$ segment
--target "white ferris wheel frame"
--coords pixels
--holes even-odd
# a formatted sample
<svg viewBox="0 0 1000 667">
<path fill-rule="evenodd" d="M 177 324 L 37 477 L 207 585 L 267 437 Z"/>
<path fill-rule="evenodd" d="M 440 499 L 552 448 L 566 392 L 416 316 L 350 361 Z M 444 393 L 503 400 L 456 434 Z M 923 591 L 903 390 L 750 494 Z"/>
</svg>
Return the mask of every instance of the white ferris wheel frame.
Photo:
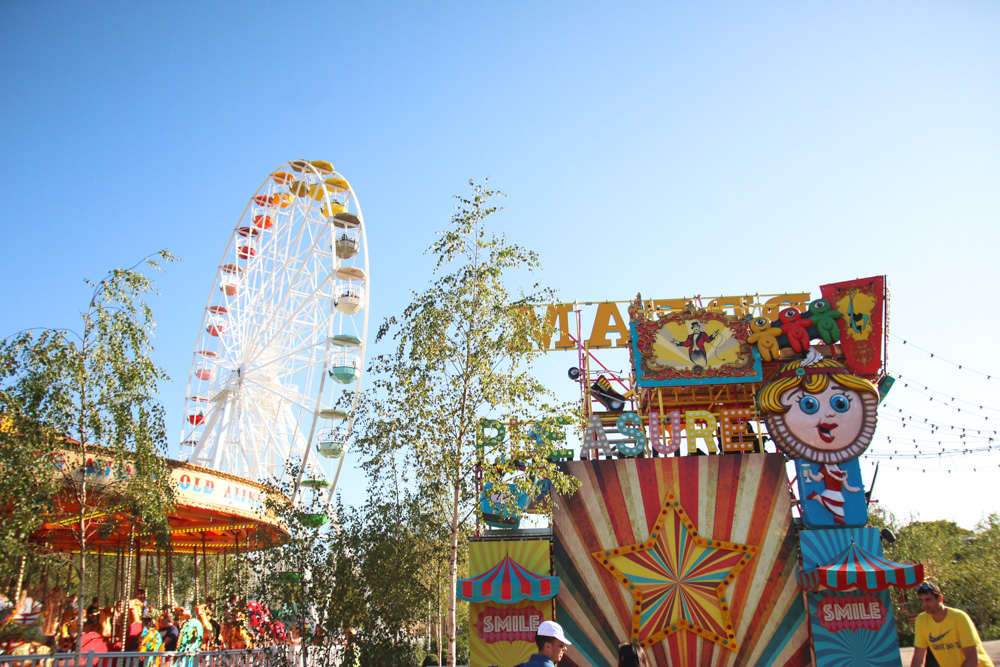
<svg viewBox="0 0 1000 667">
<path fill-rule="evenodd" d="M 333 424 L 323 424 L 331 416 L 347 422 L 336 431 L 344 441 L 327 500 L 333 495 L 342 467 L 358 401 L 368 325 L 370 279 L 366 229 L 358 200 L 348 181 L 322 161 L 293 160 L 270 173 L 251 198 L 232 233 L 203 314 L 189 376 L 181 435 L 181 459 L 255 481 L 281 481 L 287 461 L 297 461 L 301 468 L 294 485 L 293 498 L 303 478 L 327 481 L 329 476 L 317 455 L 315 464 L 309 460 L 322 432 L 333 433 Z M 327 372 L 338 357 L 358 369 L 353 382 L 341 385 Z M 339 232 L 358 241 L 355 257 L 342 259 L 335 250 Z M 354 315 L 337 308 L 338 299 L 347 297 L 361 305 Z M 344 344 L 344 334 L 361 340 L 357 346 Z M 355 219 L 334 217 L 340 208 Z"/>
</svg>

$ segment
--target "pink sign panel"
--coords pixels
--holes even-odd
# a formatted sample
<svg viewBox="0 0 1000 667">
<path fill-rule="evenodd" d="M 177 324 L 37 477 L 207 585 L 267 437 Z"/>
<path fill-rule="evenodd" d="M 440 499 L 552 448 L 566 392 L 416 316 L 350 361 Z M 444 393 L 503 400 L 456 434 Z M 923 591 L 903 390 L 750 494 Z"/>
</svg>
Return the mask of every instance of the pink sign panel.
<svg viewBox="0 0 1000 667">
<path fill-rule="evenodd" d="M 861 629 L 876 630 L 882 626 L 889 617 L 888 613 L 881 600 L 873 594 L 863 594 L 847 597 L 822 596 L 818 601 L 816 615 L 821 626 L 831 632 L 838 632 L 844 630 L 857 630 Z"/>
<path fill-rule="evenodd" d="M 535 634 L 543 618 L 542 612 L 532 606 L 518 608 L 506 607 L 499 608 L 489 607 L 479 613 L 475 624 L 480 638 L 488 644 L 503 641 L 513 642 L 517 641 L 534 642 Z"/>
</svg>

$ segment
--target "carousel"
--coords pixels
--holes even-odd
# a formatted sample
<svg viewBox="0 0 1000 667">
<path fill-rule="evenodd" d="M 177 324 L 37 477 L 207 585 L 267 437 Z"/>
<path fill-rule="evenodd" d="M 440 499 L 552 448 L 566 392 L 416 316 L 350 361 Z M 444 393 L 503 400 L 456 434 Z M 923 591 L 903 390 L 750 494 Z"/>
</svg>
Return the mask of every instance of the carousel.
<svg viewBox="0 0 1000 667">
<path fill-rule="evenodd" d="M 97 593 L 83 600 L 76 599 L 80 581 L 73 581 L 73 566 L 69 564 L 64 578 L 50 566 L 30 576 L 22 565 L 16 586 L 15 602 L 3 626 L 4 652 L 30 652 L 30 648 L 73 649 L 79 605 L 89 601 L 83 628 L 85 651 L 140 650 L 142 637 L 149 637 L 145 650 L 160 650 L 147 628 L 151 621 L 158 631 L 176 622 L 179 630 L 173 645 L 182 650 L 220 645 L 237 609 L 213 609 L 213 601 L 222 594 L 221 574 L 228 569 L 230 559 L 238 559 L 248 551 L 279 543 L 287 533 L 264 501 L 270 492 L 263 484 L 182 462 L 166 460 L 175 499 L 165 533 L 156 534 L 98 501 L 81 513 L 76 494 L 67 488 L 56 499 L 61 514 L 44 523 L 30 538 L 40 552 L 80 555 L 80 515 L 86 520 L 87 591 Z M 73 449 L 60 450 L 56 463 L 68 485 L 86 480 L 95 499 L 129 473 L 127 467 L 116 476 L 110 453 L 92 448 L 85 457 Z M 193 590 L 189 601 L 180 601 L 175 592 L 175 565 L 182 561 Z M 233 647 L 245 648 L 253 643 L 245 638 L 242 642 L 227 641 Z M 226 618 L 225 628 L 213 614 Z"/>
<path fill-rule="evenodd" d="M 75 599 L 71 564 L 65 573 L 19 570 L 11 603 L 3 612 L 0 652 L 25 654 L 70 647 L 80 605 L 86 605 L 84 651 L 245 649 L 258 642 L 286 640 L 284 629 L 262 604 L 245 600 L 246 590 L 224 590 L 223 573 L 248 552 L 279 543 L 288 533 L 270 509 L 276 488 L 286 489 L 277 502 L 328 504 L 333 495 L 349 445 L 360 386 L 367 329 L 369 271 L 365 228 L 358 200 L 348 181 L 325 160 L 291 160 L 271 172 L 248 200 L 217 269 L 197 335 L 184 402 L 178 460 L 165 460 L 175 500 L 166 531 L 156 535 L 114 509 L 86 506 L 84 520 L 107 529 L 87 532 L 85 600 Z M 68 442 L 55 461 L 65 483 L 110 488 L 130 474 L 128 463 L 115 465 L 109 452 Z M 69 487 L 59 498 L 60 514 L 47 520 L 29 539 L 43 552 L 80 555 L 80 509 Z M 325 511 L 305 518 L 319 527 L 329 520 Z M 187 590 L 182 601 L 175 585 L 183 576 Z"/>
</svg>

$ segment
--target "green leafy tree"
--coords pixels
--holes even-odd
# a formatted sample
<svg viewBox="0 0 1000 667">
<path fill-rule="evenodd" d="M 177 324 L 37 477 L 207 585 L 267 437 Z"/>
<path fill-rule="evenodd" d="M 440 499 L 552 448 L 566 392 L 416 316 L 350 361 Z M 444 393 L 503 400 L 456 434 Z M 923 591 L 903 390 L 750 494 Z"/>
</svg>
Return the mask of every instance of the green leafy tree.
<svg viewBox="0 0 1000 667">
<path fill-rule="evenodd" d="M 0 412 L 4 417 L 0 436 L 0 453 L 19 473 L 2 475 L 0 503 L 13 518 L 13 533 L 4 533 L 4 552 L 21 555 L 32 546 L 24 540 L 44 521 L 58 521 L 72 531 L 80 602 L 84 601 L 89 542 L 124 526 L 164 538 L 173 495 L 165 462 L 166 438 L 163 407 L 154 399 L 159 381 L 167 379 L 164 371 L 151 360 L 154 319 L 144 298 L 154 290 L 152 282 L 138 267 L 154 268 L 174 257 L 163 250 L 129 269 L 115 270 L 93 286 L 93 294 L 81 316 L 81 330 L 27 330 L 0 341 Z M 85 604 L 80 604 L 77 622 L 77 652 L 80 648 Z M 26 485 L 38 485 L 26 493 Z"/>
<path fill-rule="evenodd" d="M 456 585 L 459 569 L 459 539 L 477 508 L 474 477 L 478 467 L 486 480 L 504 489 L 511 481 L 527 491 L 538 477 L 547 477 L 558 492 L 571 493 L 575 480 L 560 473 L 549 460 L 553 447 L 548 440 L 536 445 L 518 426 L 511 428 L 511 438 L 493 448 L 487 460 L 476 446 L 480 419 L 488 418 L 525 426 L 544 421 L 549 428 L 560 418 L 571 419 L 570 407 L 555 404 L 552 395 L 530 372 L 530 364 L 546 331 L 529 306 L 553 301 L 553 293 L 537 284 L 513 296 L 507 284 L 515 272 L 527 274 L 539 268 L 538 255 L 488 230 L 487 221 L 498 210 L 493 201 L 500 194 L 471 181 L 472 195 L 460 198 L 449 227 L 427 251 L 437 259 L 430 287 L 412 295 L 412 301 L 398 317 L 390 317 L 379 329 L 376 340 L 389 339 L 395 342 L 395 350 L 375 357 L 370 366 L 371 385 L 355 426 L 359 434 L 355 442 L 369 468 L 382 466 L 388 453 L 404 451 L 419 481 L 440 490 L 447 508 L 448 552 L 448 665 L 456 664 Z M 531 477 L 517 472 L 522 469 L 531 471 Z"/>
<path fill-rule="evenodd" d="M 419 639 L 413 631 L 425 613 L 428 590 L 420 575 L 426 560 L 426 539 L 427 517 L 419 497 L 406 489 L 398 495 L 387 495 L 345 512 L 341 548 L 343 555 L 354 554 L 353 567 L 356 577 L 355 596 L 342 598 L 345 602 L 338 611 L 340 618 L 337 627 L 354 627 L 360 663 L 404 667 L 420 662 Z"/>
<path fill-rule="evenodd" d="M 443 664 L 445 651 L 442 633 L 448 608 L 449 582 L 450 509 L 446 490 L 440 481 L 421 484 L 416 493 L 425 508 L 421 547 L 422 551 L 422 567 L 421 574 L 428 594 L 425 632 L 428 637 L 431 651 L 437 664 Z M 458 644 L 457 659 L 462 663 L 463 656 L 468 657 L 467 634 L 459 632 L 456 638 Z M 466 576 L 468 571 L 467 562 L 468 551 L 459 549 L 458 576 Z M 473 526 L 468 522 L 463 522 L 459 542 L 464 544 L 473 533 Z M 455 618 L 464 618 L 467 613 L 468 602 L 459 601 Z M 465 652 L 462 642 L 465 637 Z"/>
<path fill-rule="evenodd" d="M 900 562 L 920 562 L 925 566 L 925 577 L 941 585 L 946 605 L 964 610 L 969 614 L 984 639 L 1000 638 L 1000 515 L 994 513 L 978 524 L 974 530 L 967 530 L 950 521 L 943 520 L 927 521 L 912 520 L 902 525 L 889 511 L 882 509 L 871 513 L 871 525 L 892 530 L 896 538 L 894 542 L 882 541 L 887 558 Z M 908 617 L 921 612 L 913 591 L 889 590 L 898 611 L 896 615 L 897 631 L 904 640 L 912 640 L 913 629 Z"/>
<path fill-rule="evenodd" d="M 289 631 L 300 635 L 302 647 L 328 644 L 326 634 L 321 631 L 330 612 L 342 567 L 331 544 L 331 537 L 335 533 L 322 488 L 304 492 L 298 502 L 292 502 L 294 481 L 299 477 L 300 466 L 289 462 L 281 482 L 272 481 L 261 512 L 276 518 L 288 533 L 274 536 L 273 541 L 257 543 L 255 550 L 246 555 L 236 572 L 237 580 L 228 582 L 228 593 L 245 593 L 248 599 L 267 605 Z M 307 656 L 304 650 L 302 656 L 304 665 Z"/>
<path fill-rule="evenodd" d="M 325 489 L 302 490 L 294 503 L 289 500 L 294 484 L 274 485 L 265 509 L 286 526 L 288 535 L 247 555 L 247 567 L 228 583 L 236 591 L 241 579 L 250 580 L 249 598 L 266 603 L 290 629 L 297 629 L 304 645 L 327 650 L 348 638 L 351 656 L 341 655 L 342 664 L 377 664 L 391 667 L 412 665 L 419 661 L 417 638 L 413 631 L 426 612 L 428 589 L 423 575 L 438 525 L 418 494 L 399 486 L 392 466 L 371 479 L 368 502 L 360 507 L 344 507 L 339 501 L 327 507 Z M 283 477 L 287 480 L 296 480 L 298 471 L 293 464 Z"/>
<path fill-rule="evenodd" d="M 15 378 L 13 383 L 0 385 L 0 464 L 4 473 L 0 477 L 0 506 L 3 518 L 0 522 L 0 561 L 4 566 L 3 577 L 11 576 L 12 569 L 21 570 L 20 563 L 34 554 L 29 538 L 55 510 L 55 498 L 59 485 L 53 462 L 57 446 L 57 440 L 51 430 L 39 423 L 20 418 L 18 401 L 12 400 L 11 394 L 20 394 L 26 411 L 34 412 L 47 397 L 49 386 L 49 373 Z M 0 344 L 0 370 L 5 380 L 18 374 L 20 360 L 12 354 L 7 342 Z M 51 343 L 52 335 L 47 332 L 41 336 L 36 354 L 58 362 L 57 355 L 63 351 Z"/>
</svg>

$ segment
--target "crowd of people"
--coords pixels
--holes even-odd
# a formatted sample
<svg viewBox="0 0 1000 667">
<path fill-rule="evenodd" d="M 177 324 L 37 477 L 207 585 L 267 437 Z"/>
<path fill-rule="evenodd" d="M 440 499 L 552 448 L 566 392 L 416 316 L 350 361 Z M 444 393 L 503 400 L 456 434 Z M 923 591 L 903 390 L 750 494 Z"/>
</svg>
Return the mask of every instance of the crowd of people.
<svg viewBox="0 0 1000 667">
<path fill-rule="evenodd" d="M 207 598 L 189 611 L 180 606 L 156 608 L 149 603 L 145 589 L 138 589 L 131 599 L 102 606 L 96 595 L 85 609 L 82 629 L 85 650 L 108 651 L 151 651 L 244 650 L 266 642 L 276 628 L 270 627 L 270 635 L 251 631 L 246 612 L 250 611 L 258 622 L 265 607 L 252 602 L 241 606 L 236 595 L 231 595 L 217 610 L 214 598 Z M 78 595 L 66 595 L 58 588 L 47 593 L 23 589 L 15 602 L 0 594 L 0 653 L 19 654 L 70 652 L 76 648 L 79 610 Z M 269 620 L 270 626 L 278 626 L 283 640 L 283 625 Z"/>
</svg>

